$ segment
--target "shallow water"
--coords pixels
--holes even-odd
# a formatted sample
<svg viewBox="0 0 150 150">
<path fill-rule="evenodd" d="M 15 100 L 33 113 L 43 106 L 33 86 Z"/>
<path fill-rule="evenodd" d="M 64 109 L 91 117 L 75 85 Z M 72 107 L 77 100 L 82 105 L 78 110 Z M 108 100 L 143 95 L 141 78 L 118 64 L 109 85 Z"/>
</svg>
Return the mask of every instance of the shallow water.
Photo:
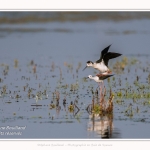
<svg viewBox="0 0 150 150">
<path fill-rule="evenodd" d="M 109 20 L 99 20 L 89 21 L 91 22 L 81 21 L 67 21 L 61 22 L 57 21 L 47 22 L 40 22 L 18 23 L 12 24 L 10 23 L 0 24 L 0 75 L 0 88 L 1 92 L 0 99 L 0 138 L 46 138 L 75 139 L 82 138 L 86 139 L 103 138 L 125 138 L 129 139 L 142 138 L 150 138 L 149 124 L 150 122 L 149 115 L 150 108 L 149 85 L 149 80 L 148 76 L 150 71 L 149 66 L 150 53 L 149 49 L 150 29 L 150 19 L 142 19 L 128 20 L 116 22 Z M 86 110 L 87 106 L 92 103 L 92 96 L 91 89 L 95 90 L 98 86 L 96 82 L 89 80 L 85 81 L 82 79 L 90 74 L 94 75 L 98 72 L 92 68 L 88 68 L 84 71 L 82 71 L 88 60 L 94 61 L 98 59 L 101 50 L 111 44 L 110 51 L 118 52 L 123 54 L 122 56 L 109 61 L 110 68 L 114 68 L 116 61 L 121 61 L 125 56 L 129 60 L 137 60 L 133 63 L 126 65 L 124 71 L 118 72 L 114 69 L 114 79 L 110 77 L 110 82 L 104 81 L 106 88 L 108 98 L 110 87 L 115 94 L 114 101 L 114 111 L 112 116 L 101 118 L 97 116 L 92 117 Z M 140 96 L 123 96 L 124 91 L 131 87 L 130 95 L 139 90 Z M 76 101 L 77 108 L 73 113 L 67 109 L 71 102 Z M 138 82 L 141 86 L 145 85 L 144 89 L 137 86 L 133 83 L 137 80 L 137 76 L 139 76 Z M 59 92 L 60 97 L 57 102 L 55 92 Z M 51 108 L 51 103 L 58 104 L 59 107 Z M 123 92 L 122 96 L 116 96 L 119 90 Z M 67 104 L 63 106 L 63 99 L 66 99 Z M 144 94 L 149 95 L 144 97 Z"/>
</svg>

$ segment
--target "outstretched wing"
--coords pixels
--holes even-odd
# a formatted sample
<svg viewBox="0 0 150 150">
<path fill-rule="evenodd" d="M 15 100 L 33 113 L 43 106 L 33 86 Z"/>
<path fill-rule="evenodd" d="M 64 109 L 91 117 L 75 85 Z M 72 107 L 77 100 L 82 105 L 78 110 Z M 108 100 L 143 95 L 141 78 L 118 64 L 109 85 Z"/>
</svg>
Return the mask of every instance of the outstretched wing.
<svg viewBox="0 0 150 150">
<path fill-rule="evenodd" d="M 104 55 L 103 60 L 105 65 L 108 67 L 109 58 L 110 59 L 112 59 L 120 56 L 123 55 L 119 53 L 109 52 L 108 53 Z"/>
<path fill-rule="evenodd" d="M 101 62 L 103 57 L 104 57 L 105 53 L 106 55 L 111 45 L 107 46 L 109 47 L 104 48 L 101 52 L 100 59 L 95 62 L 97 63 Z"/>
</svg>

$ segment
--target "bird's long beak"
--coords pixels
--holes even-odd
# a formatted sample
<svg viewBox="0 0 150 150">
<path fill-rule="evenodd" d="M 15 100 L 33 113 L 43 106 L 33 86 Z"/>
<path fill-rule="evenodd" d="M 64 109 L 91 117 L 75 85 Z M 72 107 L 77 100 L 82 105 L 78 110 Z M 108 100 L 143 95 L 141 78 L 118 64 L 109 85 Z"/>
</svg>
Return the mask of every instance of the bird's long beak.
<svg viewBox="0 0 150 150">
<path fill-rule="evenodd" d="M 87 66 L 82 70 L 83 72 L 87 67 Z"/>
<path fill-rule="evenodd" d="M 90 77 L 84 77 L 84 79 L 88 79 Z"/>
</svg>

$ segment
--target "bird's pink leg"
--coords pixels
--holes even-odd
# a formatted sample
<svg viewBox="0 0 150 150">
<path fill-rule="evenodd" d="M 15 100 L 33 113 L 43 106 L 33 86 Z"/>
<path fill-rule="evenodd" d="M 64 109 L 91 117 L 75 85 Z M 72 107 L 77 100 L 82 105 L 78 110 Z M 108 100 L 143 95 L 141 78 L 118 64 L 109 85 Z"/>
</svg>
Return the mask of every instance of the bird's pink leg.
<svg viewBox="0 0 150 150">
<path fill-rule="evenodd" d="M 104 90 L 104 82 L 102 82 L 102 87 Z"/>
<path fill-rule="evenodd" d="M 101 97 L 102 91 L 101 83 L 99 82 L 100 93 L 100 97 Z"/>
</svg>

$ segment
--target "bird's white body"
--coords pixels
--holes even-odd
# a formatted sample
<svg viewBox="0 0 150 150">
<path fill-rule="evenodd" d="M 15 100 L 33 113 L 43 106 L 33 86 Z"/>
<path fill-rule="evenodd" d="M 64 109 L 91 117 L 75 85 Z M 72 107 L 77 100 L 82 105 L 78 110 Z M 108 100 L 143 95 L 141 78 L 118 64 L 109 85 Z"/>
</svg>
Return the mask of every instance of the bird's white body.
<svg viewBox="0 0 150 150">
<path fill-rule="evenodd" d="M 89 75 L 88 78 L 93 79 L 95 81 L 99 83 L 100 83 L 104 82 L 102 81 L 114 75 L 110 74 L 98 74 L 95 76 Z"/>
<path fill-rule="evenodd" d="M 107 72 L 109 70 L 107 66 L 105 65 L 103 59 L 102 62 L 98 63 L 93 63 L 93 66 L 92 67 L 98 70 L 102 73 Z"/>
<path fill-rule="evenodd" d="M 92 79 L 97 82 L 100 83 L 104 81 L 102 80 L 100 80 L 98 76 L 94 76 L 94 77 L 91 75 L 87 76 L 91 79 Z"/>
<path fill-rule="evenodd" d="M 100 71 L 100 73 L 104 73 L 109 71 L 108 67 L 105 65 L 103 60 L 99 63 L 94 62 L 96 63 L 94 63 L 90 62 L 92 63 L 87 63 L 87 67 L 92 67 Z"/>
</svg>

